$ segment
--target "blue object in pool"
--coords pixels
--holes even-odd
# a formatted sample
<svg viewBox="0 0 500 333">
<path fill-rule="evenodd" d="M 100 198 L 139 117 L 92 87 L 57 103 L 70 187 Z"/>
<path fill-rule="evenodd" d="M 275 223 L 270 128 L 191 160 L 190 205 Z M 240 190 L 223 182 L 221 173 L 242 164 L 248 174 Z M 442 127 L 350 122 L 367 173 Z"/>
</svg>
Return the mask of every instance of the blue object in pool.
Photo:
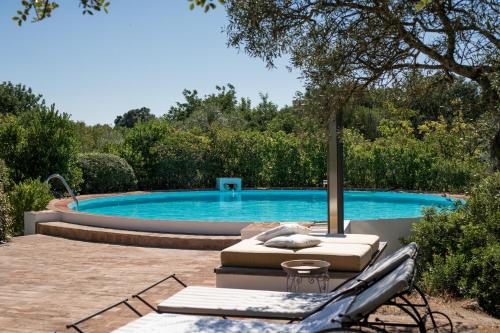
<svg viewBox="0 0 500 333">
<path fill-rule="evenodd" d="M 79 211 L 88 213 L 149 219 L 173 220 L 210 221 L 265 222 L 276 221 L 282 222 L 303 221 L 327 221 L 327 196 L 325 190 L 246 190 L 239 192 L 198 191 L 178 192 L 162 192 L 145 194 L 107 197 L 80 201 Z M 405 218 L 418 217 L 422 215 L 422 209 L 426 207 L 434 207 L 438 209 L 455 207 L 454 201 L 437 195 L 394 192 L 381 192 L 347 191 L 345 195 L 345 220 L 355 220 L 393 218 Z M 68 206 L 74 209 L 74 203 Z"/>
</svg>

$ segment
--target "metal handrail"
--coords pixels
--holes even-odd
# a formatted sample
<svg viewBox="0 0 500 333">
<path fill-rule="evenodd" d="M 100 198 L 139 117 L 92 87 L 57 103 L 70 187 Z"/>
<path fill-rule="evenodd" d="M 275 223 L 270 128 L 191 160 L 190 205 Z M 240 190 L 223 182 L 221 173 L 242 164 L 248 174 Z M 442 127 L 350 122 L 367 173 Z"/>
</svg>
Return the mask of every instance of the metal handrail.
<svg viewBox="0 0 500 333">
<path fill-rule="evenodd" d="M 55 178 L 60 180 L 66 189 L 68 193 L 76 204 L 77 205 L 77 209 L 79 209 L 79 202 L 76 196 L 73 191 L 68 184 L 64 178 L 59 174 L 56 173 L 51 175 L 46 179 L 45 183 L 49 185 L 49 181 Z"/>
</svg>

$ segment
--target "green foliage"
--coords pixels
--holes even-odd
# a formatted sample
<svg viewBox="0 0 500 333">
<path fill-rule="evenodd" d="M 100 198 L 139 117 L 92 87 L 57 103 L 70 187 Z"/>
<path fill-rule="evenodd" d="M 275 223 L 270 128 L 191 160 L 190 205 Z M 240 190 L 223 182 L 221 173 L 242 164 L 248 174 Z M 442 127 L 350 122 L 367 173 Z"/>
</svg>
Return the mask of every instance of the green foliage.
<svg viewBox="0 0 500 333">
<path fill-rule="evenodd" d="M 52 107 L 50 108 L 40 107 L 39 109 L 28 112 L 23 112 L 17 116 L 11 115 L 4 116 L 0 120 L 0 157 L 4 160 L 11 171 L 11 177 L 13 181 L 18 182 L 28 179 L 34 179 L 39 178 L 44 179 L 53 173 L 59 173 L 64 176 L 72 187 L 77 189 L 81 181 L 81 173 L 76 165 L 77 151 L 78 144 L 75 135 L 75 126 L 66 113 L 61 114 Z"/>
<path fill-rule="evenodd" d="M 216 8 L 216 4 L 214 3 L 218 2 L 220 4 L 224 4 L 226 0 L 188 0 L 189 6 L 191 10 L 195 9 L 196 7 L 200 7 L 204 9 L 205 13 Z"/>
<path fill-rule="evenodd" d="M 206 132 L 215 127 L 219 128 L 223 127 L 230 128 L 244 129 L 248 121 L 247 117 L 252 112 L 250 105 L 250 101 L 246 99 L 242 99 L 238 102 L 236 95 L 235 87 L 228 83 L 227 86 L 216 86 L 216 92 L 203 97 L 199 96 L 197 91 L 184 90 L 183 94 L 186 102 L 181 103 L 177 102 L 176 105 L 171 107 L 166 117 L 176 127 L 187 130 L 200 130 Z"/>
<path fill-rule="evenodd" d="M 22 8 L 17 11 L 17 15 L 11 18 L 20 26 L 31 17 L 31 22 L 38 22 L 50 17 L 55 9 L 59 7 L 59 3 L 55 1 L 23 0 L 21 2 Z M 102 11 L 108 14 L 108 8 L 111 2 L 104 0 L 78 0 L 80 7 L 83 8 L 82 13 L 84 15 L 92 15 L 96 12 Z"/>
<path fill-rule="evenodd" d="M 7 241 L 10 237 L 12 233 L 12 219 L 10 215 L 11 211 L 10 206 L 7 195 L 5 192 L 6 188 L 9 186 L 10 182 L 7 168 L 4 162 L 0 158 L 0 243 Z"/>
<path fill-rule="evenodd" d="M 22 235 L 24 230 L 24 212 L 31 211 L 45 210 L 48 204 L 53 197 L 47 184 L 42 182 L 38 179 L 34 180 L 29 179 L 13 186 L 12 190 L 9 194 L 9 200 L 11 207 L 11 215 L 13 219 L 13 235 Z"/>
<path fill-rule="evenodd" d="M 84 194 L 91 193 L 105 193 L 130 191 L 136 189 L 137 181 L 134 172 L 131 166 L 127 163 L 125 159 L 115 155 L 102 153 L 88 153 L 79 155 L 78 164 L 82 171 L 83 180 L 81 192 Z"/>
<path fill-rule="evenodd" d="M 98 152 L 115 154 L 124 141 L 124 134 L 127 128 L 120 127 L 114 128 L 106 124 L 104 125 L 96 124 L 98 125 L 88 126 L 81 122 L 76 122 L 76 135 L 79 144 L 78 151 L 82 153 Z"/>
<path fill-rule="evenodd" d="M 160 161 L 155 147 L 170 133 L 174 131 L 168 122 L 160 120 L 154 120 L 146 123 L 140 123 L 125 134 L 125 142 L 121 148 L 120 155 L 127 160 L 134 170 L 138 181 L 139 187 L 143 189 L 161 188 L 161 184 L 157 176 L 158 168 Z"/>
<path fill-rule="evenodd" d="M 258 130 L 262 131 L 266 129 L 268 123 L 277 115 L 278 111 L 278 106 L 270 101 L 268 95 L 260 94 L 261 101 L 255 109 L 247 108 L 245 109 L 246 113 L 242 116 L 247 122 L 247 128 L 251 130 Z"/>
<path fill-rule="evenodd" d="M 421 275 L 421 282 L 427 291 L 433 293 L 447 293 L 457 296 L 475 298 L 484 309 L 495 316 L 500 316 L 500 309 L 497 302 L 500 297 L 500 246 L 498 242 L 500 235 L 500 171 L 483 179 L 472 191 L 470 197 L 465 204 L 454 211 L 446 212 L 427 211 L 423 221 L 414 225 L 414 232 L 410 239 L 418 243 L 421 248 L 418 259 L 419 271 Z"/>
<path fill-rule="evenodd" d="M 22 6 L 20 10 L 17 10 L 16 15 L 11 18 L 20 26 L 31 17 L 31 22 L 39 22 L 52 16 L 53 11 L 59 7 L 59 3 L 55 1 L 23 0 L 21 2 Z M 79 0 L 78 2 L 80 7 L 83 8 L 82 13 L 84 15 L 94 15 L 94 13 L 103 12 L 108 13 L 111 2 L 106 0 Z M 226 0 L 188 0 L 189 8 L 192 10 L 198 7 L 202 8 L 205 13 L 216 8 L 216 3 L 224 4 Z"/>
<path fill-rule="evenodd" d="M 114 122 L 115 126 L 122 127 L 133 128 L 138 122 L 146 122 L 150 120 L 155 119 L 155 115 L 151 114 L 150 109 L 146 107 L 143 107 L 139 109 L 132 109 L 120 116 L 117 116 Z"/>
<path fill-rule="evenodd" d="M 283 132 L 267 133 L 256 131 L 242 131 L 220 128 L 216 128 L 205 134 L 174 129 L 165 121 L 155 121 L 139 125 L 128 132 L 125 141 L 122 156 L 127 159 L 136 171 L 140 187 L 144 189 L 162 189 L 169 188 L 212 187 L 216 177 L 225 176 L 237 176 L 245 179 L 245 186 L 282 186 L 286 187 L 297 186 L 316 186 L 325 177 L 325 142 L 313 136 L 300 138 L 293 134 L 287 134 Z"/>
<path fill-rule="evenodd" d="M 196 135 L 189 132 L 175 131 L 170 134 L 162 138 L 156 145 L 151 148 L 153 153 L 157 155 L 158 159 L 158 164 L 153 173 L 148 176 L 154 177 L 153 183 L 160 188 L 181 188 L 204 187 L 213 181 L 213 179 L 207 179 L 207 173 L 205 161 L 208 148 L 208 138 Z"/>
<path fill-rule="evenodd" d="M 11 237 L 12 233 L 12 219 L 10 215 L 11 211 L 10 205 L 6 194 L 3 188 L 0 183 L 0 243 L 7 241 Z"/>
<path fill-rule="evenodd" d="M 23 85 L 19 84 L 15 85 L 10 82 L 4 82 L 0 84 L 0 115 L 6 115 L 8 114 L 17 115 L 23 112 L 33 110 L 40 106 L 44 106 L 45 103 L 41 95 L 36 95 L 32 92 L 31 88 L 27 88 Z"/>
<path fill-rule="evenodd" d="M 460 116 L 453 119 L 449 125 L 442 117 L 437 121 L 428 121 L 421 124 L 418 130 L 413 129 L 411 121 L 406 116 L 399 116 L 392 120 L 387 118 L 382 120 L 377 130 L 381 136 L 372 141 L 367 139 L 357 131 L 348 129 L 344 131 L 345 157 L 345 181 L 347 186 L 357 188 L 369 188 L 426 190 L 460 192 L 465 192 L 471 184 L 487 173 L 490 166 L 483 158 L 489 141 L 485 134 L 493 135 L 492 131 L 465 123 Z M 394 108 L 393 113 L 398 111 Z"/>
<path fill-rule="evenodd" d="M 5 163 L 1 158 L 0 161 L 0 188 L 1 188 L 5 191 L 9 190 L 10 188 L 11 183 L 10 178 L 10 172 Z"/>
</svg>

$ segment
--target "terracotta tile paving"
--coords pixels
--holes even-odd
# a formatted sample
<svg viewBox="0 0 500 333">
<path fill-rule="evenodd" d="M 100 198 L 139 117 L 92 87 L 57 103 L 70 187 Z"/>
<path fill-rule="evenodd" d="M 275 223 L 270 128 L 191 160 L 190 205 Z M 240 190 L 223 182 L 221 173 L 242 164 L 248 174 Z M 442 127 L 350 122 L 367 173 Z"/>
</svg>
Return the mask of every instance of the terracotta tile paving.
<svg viewBox="0 0 500 333">
<path fill-rule="evenodd" d="M 189 285 L 215 285 L 215 276 L 212 269 L 219 264 L 219 256 L 217 251 L 203 251 L 136 247 L 84 242 L 42 235 L 33 235 L 17 238 L 5 245 L 0 245 L 0 333 L 21 332 L 77 332 L 65 328 L 66 324 L 80 319 L 91 313 L 123 299 L 174 272 Z M 500 331 L 500 320 L 488 316 L 483 313 L 464 309 L 461 301 L 446 300 L 430 298 L 432 309 L 447 313 L 452 317 L 458 332 L 478 332 L 487 333 Z M 103 333 L 108 332 L 136 318 L 125 306 L 121 306 L 80 326 L 87 333 Z M 144 296 L 155 305 L 181 288 L 172 281 L 156 287 Z M 401 314 L 394 310 L 383 309 L 376 314 L 382 319 L 391 318 L 400 318 Z M 150 310 L 133 298 L 130 303 L 144 314 Z"/>
<path fill-rule="evenodd" d="M 67 332 L 65 325 L 130 295 L 174 272 L 188 284 L 207 285 L 215 285 L 213 269 L 219 262 L 219 252 L 135 247 L 82 242 L 41 235 L 18 237 L 8 244 L 0 246 L 0 332 Z M 82 326 L 86 332 L 108 332 L 113 328 L 134 318 L 134 314 L 122 306 L 106 315 L 101 316 Z M 180 288 L 172 281 L 158 287 L 146 295 L 149 301 L 158 302 Z M 144 313 L 149 311 L 136 300 L 130 302 Z"/>
</svg>

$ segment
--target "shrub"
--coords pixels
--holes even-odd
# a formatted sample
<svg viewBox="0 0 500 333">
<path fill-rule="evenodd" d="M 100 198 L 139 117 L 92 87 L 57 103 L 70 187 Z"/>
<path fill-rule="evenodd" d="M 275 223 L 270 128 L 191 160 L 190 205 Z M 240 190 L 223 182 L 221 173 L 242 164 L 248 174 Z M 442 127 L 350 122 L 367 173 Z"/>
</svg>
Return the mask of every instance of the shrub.
<svg viewBox="0 0 500 333">
<path fill-rule="evenodd" d="M 467 202 L 456 210 L 449 212 L 438 212 L 429 209 L 421 222 L 414 225 L 414 233 L 409 239 L 418 243 L 421 248 L 418 259 L 419 270 L 421 274 L 421 282 L 426 290 L 431 293 L 441 293 L 445 292 L 457 296 L 475 298 L 484 309 L 495 316 L 500 316 L 500 309 L 497 304 L 500 297 L 500 246 L 498 242 L 500 236 L 500 184 L 500 171 L 483 179 L 473 190 Z"/>
<path fill-rule="evenodd" d="M 24 231 L 24 212 L 29 211 L 37 211 L 46 209 L 47 205 L 53 197 L 49 189 L 48 185 L 37 179 L 35 180 L 28 180 L 15 185 L 14 185 L 12 190 L 9 194 L 9 199 L 11 207 L 11 215 L 13 219 L 13 231 L 14 235 L 22 235 Z"/>
<path fill-rule="evenodd" d="M 0 160 L 0 243 L 8 240 L 12 232 L 12 220 L 10 215 L 11 211 L 9 202 L 7 196 L 5 192 L 10 185 L 8 170 L 3 160 Z"/>
<path fill-rule="evenodd" d="M 115 155 L 102 153 L 88 153 L 79 155 L 78 164 L 82 171 L 83 181 L 81 188 L 82 193 L 98 193 L 121 192 L 133 190 L 136 188 L 137 182 L 134 172 L 132 168 L 125 159 Z"/>
<path fill-rule="evenodd" d="M 448 191 L 458 193 L 463 193 L 476 181 L 482 176 L 487 174 L 489 165 L 479 157 L 481 151 L 485 149 L 479 141 L 476 131 L 471 126 L 466 124 L 458 117 L 450 129 L 443 120 L 424 123 L 420 128 L 420 135 L 424 138 L 420 140 L 407 121 L 396 121 L 382 120 L 379 129 L 382 136 L 372 141 L 368 140 L 361 134 L 354 130 L 348 129 L 344 131 L 345 153 L 345 182 L 348 187 L 361 188 L 376 188 L 389 189 L 393 188 L 415 190 Z"/>
<path fill-rule="evenodd" d="M 4 192 L 10 189 L 10 172 L 5 163 L 1 158 L 0 161 L 0 187 Z"/>
<path fill-rule="evenodd" d="M 9 202 L 7 196 L 4 192 L 3 188 L 0 183 L 0 243 L 7 241 L 10 237 L 12 233 L 12 220 L 10 214 L 11 213 L 10 208 Z"/>
<path fill-rule="evenodd" d="M 77 142 L 74 127 L 67 114 L 61 114 L 53 108 L 40 107 L 39 109 L 22 113 L 17 116 L 7 115 L 0 122 L 0 158 L 4 159 L 11 172 L 11 178 L 15 183 L 29 179 L 44 179 L 53 173 L 58 173 L 65 177 L 71 187 L 77 190 L 81 180 L 81 171 L 76 167 L 77 157 Z"/>
<path fill-rule="evenodd" d="M 158 166 L 160 161 L 157 152 L 153 147 L 156 147 L 167 135 L 173 131 L 171 127 L 166 121 L 158 120 L 152 120 L 144 123 L 139 123 L 126 133 L 124 144 L 120 152 L 120 156 L 126 159 L 133 169 L 137 178 L 138 182 L 140 188 L 145 189 L 161 188 L 161 182 L 156 178 Z"/>
<path fill-rule="evenodd" d="M 151 175 L 155 179 L 154 182 L 161 188 L 181 188 L 202 187 L 207 185 L 205 182 L 205 176 L 210 169 L 205 162 L 205 154 L 208 148 L 208 140 L 206 137 L 193 134 L 189 132 L 175 131 L 161 140 L 156 146 L 152 147 L 152 151 L 156 153 L 158 157 L 158 163 L 154 171 Z"/>
</svg>

